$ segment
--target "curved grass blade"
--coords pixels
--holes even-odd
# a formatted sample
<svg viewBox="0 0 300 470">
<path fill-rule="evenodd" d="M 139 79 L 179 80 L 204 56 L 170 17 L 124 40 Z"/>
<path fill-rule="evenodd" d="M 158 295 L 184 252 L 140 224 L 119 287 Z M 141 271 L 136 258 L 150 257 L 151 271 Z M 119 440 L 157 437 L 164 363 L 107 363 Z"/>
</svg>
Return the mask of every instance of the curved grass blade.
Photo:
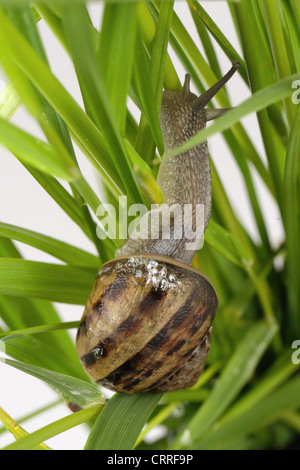
<svg viewBox="0 0 300 470">
<path fill-rule="evenodd" d="M 85 450 L 130 450 L 134 448 L 137 439 L 143 427 L 147 421 L 151 413 L 158 403 L 162 395 L 146 392 L 133 395 L 119 394 L 114 395 L 108 402 L 96 421 L 90 433 L 85 446 Z"/>
<path fill-rule="evenodd" d="M 224 255 L 228 260 L 241 267 L 244 268 L 252 266 L 254 261 L 251 255 L 243 245 L 228 231 L 218 224 L 211 219 L 205 233 L 205 241 L 211 245 L 215 249 Z"/>
<path fill-rule="evenodd" d="M 30 327 L 22 329 L 8 331 L 0 332 L 0 337 L 2 341 L 23 335 L 27 335 L 43 333 L 49 331 L 57 330 L 61 329 L 78 328 L 80 321 L 71 321 L 69 322 L 65 322 L 49 324 L 38 326 Z"/>
<path fill-rule="evenodd" d="M 67 167 L 59 154 L 55 151 L 53 147 L 46 143 L 36 138 L 14 125 L 0 118 L 0 142 L 5 146 L 13 153 L 17 155 L 19 159 L 48 174 L 70 181 L 74 180 L 80 175 L 77 169 L 71 161 L 69 166 Z"/>
<path fill-rule="evenodd" d="M 20 259 L 16 259 L 0 258 L 0 293 L 13 296 L 30 297 L 66 303 L 84 305 L 86 301 L 97 271 L 93 268 L 74 266 L 67 266 L 51 264 Z"/>
<path fill-rule="evenodd" d="M 2 449 L 3 450 L 30 450 L 36 445 L 67 430 L 86 422 L 98 415 L 104 405 L 96 405 L 90 406 L 58 420 L 37 430 Z"/>
<path fill-rule="evenodd" d="M 85 251 L 73 246 L 45 235 L 23 228 L 0 222 L 0 236 L 12 239 L 29 245 L 53 256 L 72 265 L 98 267 L 99 265 L 99 258 Z"/>
<path fill-rule="evenodd" d="M 212 434 L 205 437 L 197 444 L 196 448 L 201 449 L 230 449 L 234 444 L 235 440 L 240 439 L 241 436 L 256 432 L 272 424 L 273 422 L 280 421 L 282 413 L 297 409 L 300 405 L 300 396 L 299 392 L 300 384 L 300 377 L 298 375 L 287 382 L 264 399 L 259 402 L 246 412 L 240 415 L 233 420 L 228 421 L 224 426 L 222 426 Z"/>
<path fill-rule="evenodd" d="M 61 395 L 64 400 L 72 410 L 78 410 L 95 403 L 104 405 L 105 400 L 97 385 L 81 379 L 37 366 L 35 365 L 25 363 L 4 358 L 0 358 L 1 362 L 33 376 L 43 381 L 52 387 L 57 392 Z"/>
<path fill-rule="evenodd" d="M 28 435 L 28 433 L 19 425 L 15 422 L 11 416 L 9 416 L 0 406 L 0 418 L 2 422 L 8 431 L 11 432 L 16 439 L 19 439 Z M 43 443 L 39 443 L 35 448 L 35 449 L 40 450 L 51 450 L 50 448 Z"/>
</svg>

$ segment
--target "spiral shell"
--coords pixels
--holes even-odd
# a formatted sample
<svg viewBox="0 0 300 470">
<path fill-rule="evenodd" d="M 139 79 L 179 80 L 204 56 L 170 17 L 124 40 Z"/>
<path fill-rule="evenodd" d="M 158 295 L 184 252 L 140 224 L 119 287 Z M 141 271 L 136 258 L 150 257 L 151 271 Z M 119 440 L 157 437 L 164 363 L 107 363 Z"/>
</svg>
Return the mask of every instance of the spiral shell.
<svg viewBox="0 0 300 470">
<path fill-rule="evenodd" d="M 215 290 L 205 275 L 196 269 L 170 257 L 147 254 L 143 255 L 116 259 L 103 265 L 97 276 L 78 330 L 76 344 L 81 363 L 92 380 L 117 392 L 134 393 L 145 391 L 159 391 L 164 392 L 191 386 L 196 382 L 203 369 L 206 357 L 209 351 L 211 325 L 217 308 L 218 300 Z"/>
</svg>

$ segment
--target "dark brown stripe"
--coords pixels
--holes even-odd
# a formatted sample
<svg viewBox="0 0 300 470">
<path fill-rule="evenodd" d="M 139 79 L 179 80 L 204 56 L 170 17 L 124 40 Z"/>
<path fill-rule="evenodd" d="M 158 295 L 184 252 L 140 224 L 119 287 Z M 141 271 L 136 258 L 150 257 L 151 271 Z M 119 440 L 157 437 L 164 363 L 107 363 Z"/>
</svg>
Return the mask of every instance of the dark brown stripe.
<svg viewBox="0 0 300 470">
<path fill-rule="evenodd" d="M 120 274 L 114 279 L 113 283 L 108 286 L 107 287 L 104 292 L 101 299 L 106 298 L 110 300 L 116 301 L 120 295 L 124 292 L 127 287 L 128 281 L 127 282 L 127 277 L 123 274 L 124 275 Z"/>
<path fill-rule="evenodd" d="M 151 350 L 155 352 L 162 347 L 163 344 L 170 340 L 170 335 L 172 331 L 180 326 L 187 317 L 190 311 L 190 306 L 194 297 L 194 293 L 193 291 L 187 300 L 186 299 L 185 305 L 177 310 L 174 315 L 160 331 L 145 345 L 143 349 L 134 355 L 106 377 L 104 379 L 117 386 L 118 384 L 122 383 L 123 388 L 128 391 L 138 384 L 141 380 L 146 378 L 148 371 L 143 373 L 145 357 L 148 359 L 148 367 L 151 367 L 150 371 L 158 370 L 160 368 L 164 365 L 161 361 L 153 361 L 151 364 Z M 146 299 L 148 299 L 145 304 L 149 307 L 154 300 L 159 302 L 162 297 L 161 293 L 157 294 L 160 289 L 152 289 Z M 173 372 L 172 370 L 159 379 L 159 381 L 164 380 Z M 178 369 L 178 364 L 174 369 L 174 371 Z M 173 344 L 171 348 L 175 348 Z"/>
<path fill-rule="evenodd" d="M 167 352 L 167 356 L 170 356 L 180 349 L 185 343 L 185 340 L 181 340 Z"/>
<path fill-rule="evenodd" d="M 150 314 L 156 307 L 157 303 L 161 301 L 164 297 L 166 293 L 160 289 L 155 290 L 153 287 L 145 298 L 141 303 L 140 309 L 143 311 L 143 315 L 137 315 L 137 317 L 131 316 L 127 317 L 117 328 L 114 334 L 114 337 L 117 338 L 122 334 L 124 337 L 124 339 L 131 336 L 135 331 L 137 331 L 140 325 L 144 320 L 145 314 Z M 106 337 L 103 341 L 99 342 L 96 347 L 100 347 L 103 348 L 103 353 L 102 358 L 107 357 L 109 352 L 115 344 L 115 342 L 111 337 Z M 92 361 L 93 354 L 93 350 L 92 350 L 80 359 L 85 364 L 91 365 L 96 361 Z M 114 295 L 117 295 L 118 290 L 115 290 Z M 109 295 L 108 289 L 105 295 Z M 102 299 L 103 302 L 103 296 Z"/>
<path fill-rule="evenodd" d="M 158 303 L 166 296 L 167 292 L 159 288 L 155 289 L 156 288 L 152 287 L 148 294 L 140 304 L 139 311 L 144 315 L 148 312 L 154 310 L 154 308 L 157 308 Z"/>
</svg>

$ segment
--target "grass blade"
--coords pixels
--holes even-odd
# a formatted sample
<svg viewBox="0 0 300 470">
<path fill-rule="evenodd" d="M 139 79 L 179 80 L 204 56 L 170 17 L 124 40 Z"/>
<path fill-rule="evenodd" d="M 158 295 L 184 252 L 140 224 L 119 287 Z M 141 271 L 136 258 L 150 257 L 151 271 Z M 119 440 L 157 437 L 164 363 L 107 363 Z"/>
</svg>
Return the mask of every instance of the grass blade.
<svg viewBox="0 0 300 470">
<path fill-rule="evenodd" d="M 0 118 L 0 142 L 5 146 L 13 153 L 17 155 L 18 159 L 48 174 L 70 181 L 76 179 L 79 175 L 78 171 L 71 161 L 69 166 L 67 167 L 59 155 L 52 146 L 36 138 L 14 125 Z"/>
<path fill-rule="evenodd" d="M 0 236 L 9 238 L 29 245 L 53 256 L 71 265 L 99 267 L 99 258 L 80 249 L 63 242 L 39 233 L 23 228 L 4 223 L 0 223 Z"/>
<path fill-rule="evenodd" d="M 201 5 L 197 1 L 193 0 L 188 0 L 189 5 L 201 20 L 206 27 L 222 49 L 231 62 L 236 60 L 240 63 L 239 72 L 245 82 L 248 83 L 248 79 L 245 65 L 244 61 L 230 43 L 216 24 Z"/>
<path fill-rule="evenodd" d="M 286 233 L 287 255 L 287 283 L 288 305 L 289 303 L 288 314 L 289 336 L 291 340 L 296 337 L 300 337 L 300 319 L 299 315 L 300 295 L 299 283 L 300 277 L 300 266 L 299 262 L 300 256 L 300 207 L 299 203 L 300 199 L 300 136 L 299 132 L 300 124 L 300 107 L 298 106 L 297 112 L 292 127 L 289 140 L 286 158 L 284 182 L 284 220 Z"/>
<path fill-rule="evenodd" d="M 45 299 L 57 302 L 85 305 L 90 290 L 97 272 L 96 268 L 92 268 L 73 266 L 64 266 L 24 260 L 22 259 L 12 259 L 2 258 L 0 261 L 0 293 L 8 295 Z"/>
<path fill-rule="evenodd" d="M 134 395 L 116 394 L 110 399 L 96 421 L 92 429 L 85 446 L 85 450 L 129 450 L 133 449 L 137 439 L 151 413 L 161 398 L 161 394 L 144 393 Z"/>
<path fill-rule="evenodd" d="M 119 130 L 122 136 L 124 134 L 127 111 L 126 104 L 127 97 L 133 66 L 137 24 L 137 4 L 133 2 L 126 2 L 122 3 L 106 3 L 103 16 L 100 40 L 97 52 L 98 61 L 105 84 L 113 113 Z"/>
<path fill-rule="evenodd" d="M 120 133 L 114 118 L 114 112 L 108 97 L 104 81 L 97 65 L 96 52 L 92 34 L 89 26 L 90 20 L 86 7 L 77 5 L 71 9 L 67 8 L 63 12 L 63 21 L 69 45 L 80 82 L 84 84 L 85 88 L 90 94 L 89 99 L 93 100 L 93 104 L 95 111 L 93 115 L 96 125 L 100 130 L 105 142 L 106 147 L 109 151 L 109 164 L 114 170 L 126 191 L 129 198 L 133 201 L 138 202 L 142 202 L 142 197 L 136 182 L 133 177 L 125 147 Z"/>
<path fill-rule="evenodd" d="M 43 381 L 52 387 L 56 392 L 60 393 L 67 404 L 73 411 L 75 410 L 81 409 L 89 405 L 96 403 L 104 405 L 105 400 L 100 391 L 98 386 L 76 377 L 70 376 L 54 371 L 32 365 L 9 359 L 1 359 L 1 362 L 31 375 Z"/>
<path fill-rule="evenodd" d="M 11 432 L 16 439 L 19 439 L 28 435 L 28 433 L 20 426 L 1 408 L 0 409 L 0 418 L 2 422 L 9 432 Z M 39 443 L 35 448 L 35 449 L 40 450 L 50 450 L 50 448 L 43 443 Z"/>
<path fill-rule="evenodd" d="M 22 100 L 17 93 L 12 83 L 8 83 L 0 92 L 0 117 L 6 120 L 10 120 L 15 113 L 22 104 Z"/>
<path fill-rule="evenodd" d="M 98 415 L 101 410 L 103 405 L 97 404 L 71 414 L 39 429 L 13 443 L 9 445 L 1 450 L 30 450 L 36 445 L 43 441 L 44 441 L 78 425 L 84 423 Z"/>
</svg>

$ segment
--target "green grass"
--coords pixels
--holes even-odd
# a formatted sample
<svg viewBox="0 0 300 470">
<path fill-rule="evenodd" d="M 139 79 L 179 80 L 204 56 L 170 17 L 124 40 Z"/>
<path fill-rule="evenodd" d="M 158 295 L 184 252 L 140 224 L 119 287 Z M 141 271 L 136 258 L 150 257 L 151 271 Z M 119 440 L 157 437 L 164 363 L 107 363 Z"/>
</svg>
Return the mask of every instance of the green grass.
<svg viewBox="0 0 300 470">
<path fill-rule="evenodd" d="M 101 25 L 94 27 L 85 1 L 40 2 L 0 0 L 0 64 L 10 83 L 0 91 L 0 141 L 63 212 L 67 224 L 70 220 L 86 238 L 87 244 L 79 248 L 54 236 L 0 220 L 0 348 L 8 357 L 1 356 L 1 367 L 12 367 L 45 382 L 73 412 L 38 429 L 30 433 L 26 432 L 26 420 L 32 413 L 24 409 L 21 428 L 18 417 L 0 408 L 0 417 L 4 426 L 0 432 L 11 432 L 17 440 L 6 449 L 49 449 L 43 442 L 75 426 L 88 422 L 89 435 L 83 449 L 286 449 L 299 447 L 300 421 L 300 365 L 292 362 L 292 342 L 300 338 L 300 105 L 293 102 L 294 84 L 300 77 L 299 36 L 300 12 L 298 0 L 244 0 L 227 3 L 242 53 L 237 51 L 218 25 L 217 19 L 209 15 L 205 2 L 186 1 L 187 10 L 199 36 L 196 41 L 174 9 L 174 2 L 105 2 Z M 176 65 L 179 61 L 190 75 L 199 94 L 221 77 L 219 55 L 230 60 L 240 60 L 239 76 L 250 96 L 183 145 L 188 148 L 216 134 L 221 134 L 246 192 L 258 239 L 245 226 L 217 169 L 212 162 L 213 203 L 212 216 L 206 232 L 204 245 L 192 262 L 208 275 L 218 292 L 219 306 L 214 324 L 212 345 L 204 373 L 193 388 L 164 394 L 115 395 L 106 401 L 97 386 L 91 383 L 80 365 L 69 330 L 77 327 L 79 321 L 63 321 L 55 302 L 84 306 L 100 265 L 113 257 L 115 248 L 122 244 L 119 240 L 99 239 L 96 234 L 97 208 L 103 202 L 113 203 L 118 211 L 118 196 L 127 195 L 129 203 L 161 202 L 161 193 L 155 182 L 159 162 L 163 154 L 163 143 L 158 117 L 163 87 L 179 88 L 183 78 Z M 83 109 L 51 70 L 38 27 L 38 22 L 45 22 L 73 64 L 83 104 Z M 280 245 L 274 246 L 255 180 L 257 176 L 283 221 L 284 237 Z M 9 121 L 24 106 L 41 130 L 40 140 Z M 53 263 L 22 258 L 15 242 L 25 244 L 53 257 Z M 100 185 L 94 190 L 78 164 L 78 150 L 92 168 Z M 255 112 L 263 150 L 259 150 L 243 119 Z M 230 83 L 216 95 L 210 106 L 230 107 Z M 166 434 L 152 445 L 143 438 L 158 424 L 164 425 Z M 132 114 L 128 96 L 140 112 L 139 119 Z M 43 419 L 43 408 L 33 413 Z M 274 261 L 281 256 L 282 267 Z M 94 244 L 94 255 L 87 247 Z"/>
</svg>

